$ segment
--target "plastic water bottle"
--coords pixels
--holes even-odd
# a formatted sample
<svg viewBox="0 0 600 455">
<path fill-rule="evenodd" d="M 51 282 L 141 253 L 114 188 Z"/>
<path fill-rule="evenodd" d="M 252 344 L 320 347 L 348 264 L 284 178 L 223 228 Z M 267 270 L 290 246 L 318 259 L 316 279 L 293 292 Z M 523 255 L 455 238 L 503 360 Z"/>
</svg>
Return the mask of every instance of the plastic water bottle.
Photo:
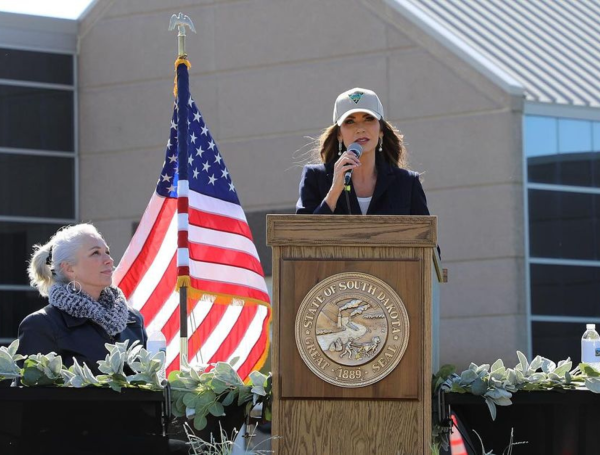
<svg viewBox="0 0 600 455">
<path fill-rule="evenodd" d="M 581 361 L 592 366 L 600 371 L 600 336 L 595 329 L 595 324 L 586 324 L 586 330 L 583 335 L 581 341 Z"/>
<path fill-rule="evenodd" d="M 149 335 L 147 345 L 147 349 L 153 356 L 157 353 L 161 351 L 165 353 L 165 361 L 161 369 L 158 374 L 159 378 L 161 382 L 166 379 L 166 373 L 165 369 L 166 361 L 166 339 L 164 335 L 161 331 L 152 331 Z"/>
</svg>

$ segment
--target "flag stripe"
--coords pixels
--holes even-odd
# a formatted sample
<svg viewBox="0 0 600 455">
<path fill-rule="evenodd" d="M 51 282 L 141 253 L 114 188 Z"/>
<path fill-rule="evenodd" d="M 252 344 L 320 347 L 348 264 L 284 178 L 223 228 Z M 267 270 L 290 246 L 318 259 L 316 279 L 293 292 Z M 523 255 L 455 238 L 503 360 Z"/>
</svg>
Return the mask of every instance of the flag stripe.
<svg viewBox="0 0 600 455">
<path fill-rule="evenodd" d="M 177 214 L 178 218 L 178 230 L 188 230 L 189 228 L 188 214 L 186 213 L 182 213 L 184 214 Z"/>
<path fill-rule="evenodd" d="M 115 271 L 113 277 L 116 282 L 121 282 L 123 278 L 137 259 L 139 254 L 147 243 L 150 232 L 159 217 L 163 204 L 168 200 L 154 192 L 151 198 L 133 237 Z"/>
<path fill-rule="evenodd" d="M 177 253 L 177 259 L 178 269 L 182 270 L 183 269 L 187 267 L 188 271 L 186 274 L 187 276 L 189 273 L 189 250 L 188 248 L 178 248 Z"/>
<path fill-rule="evenodd" d="M 203 349 L 207 340 L 215 331 L 219 331 L 221 322 L 227 310 L 228 306 L 225 305 L 213 304 L 210 310 L 203 319 L 202 323 L 198 325 L 196 330 L 190 338 L 190 345 L 194 348 L 189 350 L 188 354 L 190 359 L 194 358 L 201 348 Z M 206 362 L 208 358 L 205 354 L 206 351 L 203 350 L 202 356 L 205 362 Z"/>
<path fill-rule="evenodd" d="M 241 306 L 228 305 L 219 324 L 218 330 L 213 330 L 202 346 L 202 356 L 209 359 L 209 363 L 213 363 L 217 361 L 227 359 L 229 356 L 218 356 L 219 351 L 224 345 L 233 341 L 237 344 L 240 338 L 234 329 L 241 317 L 241 324 L 246 318 L 242 317 L 243 307 Z M 248 308 L 245 312 L 248 313 Z"/>
<path fill-rule="evenodd" d="M 203 348 L 203 353 L 205 347 L 207 352 L 206 356 L 208 357 L 211 348 L 212 354 L 210 358 L 209 363 L 215 362 L 220 359 L 226 359 L 231 360 L 232 353 L 237 349 L 255 316 L 257 310 L 256 306 L 250 306 L 245 307 L 242 313 L 242 307 L 235 307 L 230 305 L 229 312 L 237 308 L 237 318 L 231 320 L 231 324 L 229 328 L 229 332 L 231 336 L 218 339 L 218 343 L 210 344 L 214 340 L 209 339 Z"/>
<path fill-rule="evenodd" d="M 252 234 L 248 226 L 244 221 L 229 217 L 202 211 L 197 209 L 191 208 L 189 212 L 189 223 L 196 226 L 214 230 L 226 232 L 240 235 L 252 240 Z"/>
<path fill-rule="evenodd" d="M 215 304 L 205 301 L 203 301 L 198 304 L 190 314 L 189 321 L 190 319 L 190 326 L 197 329 L 192 334 L 189 339 L 188 352 L 190 362 L 194 362 L 198 364 L 206 364 L 208 360 L 199 353 L 202 344 L 201 327 L 212 308 Z"/>
<path fill-rule="evenodd" d="M 174 201 L 166 201 L 162 206 L 159 215 L 149 233 L 148 238 L 143 249 L 138 255 L 135 261 L 124 276 L 122 280 L 119 280 L 119 286 L 122 290 L 128 299 L 138 286 L 143 285 L 143 281 L 148 269 L 153 267 L 159 253 L 166 246 L 170 245 L 169 237 L 172 226 L 176 209 L 176 205 Z"/>
<path fill-rule="evenodd" d="M 188 206 L 189 184 L 190 183 L 186 180 L 180 180 L 179 179 L 177 187 L 179 204 L 184 203 L 186 208 Z M 188 210 L 183 210 L 180 208 L 179 212 L 182 213 L 187 211 Z"/>
<path fill-rule="evenodd" d="M 202 356 L 209 359 L 208 363 L 213 363 L 222 360 L 227 359 L 229 355 L 223 355 L 222 349 L 229 353 L 233 350 L 224 347 L 233 342 L 237 346 L 241 339 L 239 335 L 238 326 L 248 327 L 248 313 L 252 312 L 249 307 L 244 310 L 243 306 L 232 305 L 228 305 L 222 320 L 219 324 L 219 330 L 214 330 L 202 346 Z"/>
<path fill-rule="evenodd" d="M 153 320 L 148 327 L 148 332 L 156 330 L 160 330 L 164 333 L 163 329 L 171 317 L 173 313 L 177 313 L 179 305 L 179 293 L 173 292 L 164 303 L 164 304 L 156 314 Z"/>
<path fill-rule="evenodd" d="M 220 321 L 219 312 L 224 311 L 225 306 L 213 304 L 210 302 L 202 300 L 188 299 L 188 333 L 192 334 L 188 340 L 188 353 L 189 363 L 192 364 L 195 356 L 199 347 L 198 338 L 201 331 L 201 325 L 205 320 L 208 315 L 212 313 L 212 318 L 208 323 L 210 329 L 210 322 Z M 164 326 L 169 328 L 169 338 L 167 338 L 168 347 L 167 348 L 167 364 L 173 362 L 179 351 L 179 347 L 178 343 L 180 334 L 179 327 L 179 318 L 172 317 Z M 197 339 L 194 346 L 194 339 Z M 168 346 L 172 346 L 171 350 Z M 207 363 L 205 358 L 204 363 Z M 211 330 L 216 328 L 214 326 Z"/>
<path fill-rule="evenodd" d="M 165 314 L 164 316 L 168 316 L 168 318 L 164 324 L 162 330 L 168 344 L 176 341 L 176 334 L 179 334 L 180 328 L 180 315 L 178 305 L 170 315 Z"/>
<path fill-rule="evenodd" d="M 167 346 L 167 354 L 166 359 L 167 359 L 166 363 L 167 367 L 166 370 L 167 376 L 171 371 L 179 369 L 179 360 L 180 358 L 179 353 L 180 347 L 179 343 L 174 343 Z M 179 338 L 179 332 L 177 332 L 177 338 Z M 172 354 L 172 356 L 169 355 Z"/>
<path fill-rule="evenodd" d="M 215 246 L 227 249 L 242 251 L 253 256 L 259 261 L 259 257 L 256 248 L 252 241 L 243 236 L 220 231 L 216 231 L 211 229 L 207 229 L 195 226 L 190 226 L 189 233 L 189 241 L 199 244 Z"/>
<path fill-rule="evenodd" d="M 165 272 L 151 294 L 145 302 L 143 306 L 140 310 L 145 320 L 146 325 L 151 324 L 155 319 L 168 300 L 173 294 L 173 283 L 177 280 L 176 257 L 173 256 Z"/>
<path fill-rule="evenodd" d="M 165 236 L 156 253 L 152 263 L 145 265 L 144 275 L 139 279 L 139 283 L 134 292 L 130 295 L 129 300 L 130 304 L 136 309 L 141 310 L 148 300 L 152 293 L 156 283 L 163 277 L 172 258 L 176 253 L 177 248 L 176 235 L 177 228 L 176 217 L 171 217 L 170 223 Z"/>
<path fill-rule="evenodd" d="M 200 280 L 200 279 L 194 277 L 190 277 L 191 279 L 192 286 L 197 289 L 204 289 L 206 293 L 220 294 L 232 296 L 238 296 L 241 298 L 248 298 L 263 302 L 268 302 L 268 294 L 263 292 L 246 287 L 213 281 Z"/>
<path fill-rule="evenodd" d="M 233 353 L 232 357 L 237 356 L 245 360 L 238 368 L 238 374 L 243 378 L 248 376 L 253 370 L 262 367 L 258 363 L 264 356 L 265 352 L 268 348 L 270 313 L 270 309 L 261 305 L 258 313 L 263 315 L 263 319 L 255 318 L 252 327 L 247 331 L 247 338 L 240 345 L 241 349 Z M 253 346 L 250 350 L 247 355 L 243 348 Z M 256 342 L 252 345 L 252 338 L 257 337 Z"/>
<path fill-rule="evenodd" d="M 189 195 L 189 203 L 190 207 L 203 212 L 219 215 L 239 220 L 245 222 L 247 221 L 244 211 L 239 205 L 220 199 L 203 194 L 192 190 Z"/>
<path fill-rule="evenodd" d="M 262 277 L 263 271 L 260 262 L 252 256 L 242 252 L 220 248 L 212 246 L 202 245 L 191 243 L 189 246 L 189 259 L 201 262 L 207 262 L 217 264 L 226 265 L 230 264 L 254 272 Z"/>
<path fill-rule="evenodd" d="M 240 286 L 245 286 L 253 290 L 263 291 L 266 295 L 268 292 L 264 278 L 259 274 L 252 271 L 234 266 L 197 261 L 190 259 L 190 274 L 199 280 L 209 280 L 218 283 L 223 283 Z M 245 294 L 239 294 L 242 296 Z"/>
<path fill-rule="evenodd" d="M 185 231 L 179 230 L 177 236 L 178 239 L 177 244 L 179 248 L 183 248 L 187 249 L 188 247 L 188 231 Z M 179 267 L 180 266 L 184 264 L 178 263 Z"/>
<path fill-rule="evenodd" d="M 178 199 L 176 200 L 178 201 L 177 208 L 179 215 L 183 214 L 188 213 L 188 207 L 189 205 L 188 198 L 180 195 Z M 184 182 L 180 181 L 179 180 L 180 189 Z"/>
</svg>

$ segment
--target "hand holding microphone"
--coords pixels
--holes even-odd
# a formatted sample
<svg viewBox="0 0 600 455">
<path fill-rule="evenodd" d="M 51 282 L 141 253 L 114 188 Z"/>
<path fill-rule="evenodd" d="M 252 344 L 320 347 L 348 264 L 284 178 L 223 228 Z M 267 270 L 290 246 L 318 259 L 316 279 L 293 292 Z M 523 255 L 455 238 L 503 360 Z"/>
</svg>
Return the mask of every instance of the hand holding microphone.
<svg viewBox="0 0 600 455">
<path fill-rule="evenodd" d="M 331 188 L 324 199 L 333 213 L 336 207 L 339 196 L 346 190 L 346 196 L 350 190 L 350 183 L 353 167 L 360 165 L 359 159 L 363 152 L 362 146 L 357 143 L 353 143 L 348 146 L 347 150 L 336 162 L 334 166 L 334 175 Z"/>
<path fill-rule="evenodd" d="M 362 146 L 355 142 L 349 145 L 347 151 L 355 154 L 357 158 L 361 157 L 363 150 Z M 345 172 L 344 179 L 344 183 L 346 191 L 350 191 L 349 185 L 350 185 L 352 173 L 353 169 L 350 169 Z"/>
</svg>

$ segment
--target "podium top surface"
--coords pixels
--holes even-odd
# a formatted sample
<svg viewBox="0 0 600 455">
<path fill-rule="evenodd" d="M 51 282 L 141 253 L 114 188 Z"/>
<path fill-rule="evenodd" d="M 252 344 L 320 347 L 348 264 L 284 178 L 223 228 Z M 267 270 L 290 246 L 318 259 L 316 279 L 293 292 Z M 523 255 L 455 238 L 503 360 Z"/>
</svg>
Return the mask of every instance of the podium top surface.
<svg viewBox="0 0 600 455">
<path fill-rule="evenodd" d="M 313 245 L 324 245 L 331 244 L 349 246 L 390 246 L 428 248 L 435 248 L 437 244 L 437 216 L 372 215 L 267 215 L 267 246 Z"/>
</svg>

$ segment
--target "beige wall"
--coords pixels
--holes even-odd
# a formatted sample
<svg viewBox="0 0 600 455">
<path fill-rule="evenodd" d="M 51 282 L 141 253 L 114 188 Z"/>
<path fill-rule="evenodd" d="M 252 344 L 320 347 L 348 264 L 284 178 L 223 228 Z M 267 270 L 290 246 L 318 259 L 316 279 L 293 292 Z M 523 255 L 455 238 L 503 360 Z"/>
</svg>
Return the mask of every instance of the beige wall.
<svg viewBox="0 0 600 455">
<path fill-rule="evenodd" d="M 332 103 L 339 92 L 357 86 L 372 88 L 380 95 L 389 119 L 406 134 L 413 169 L 424 173 L 424 183 L 432 213 L 438 215 L 443 263 L 449 270 L 450 282 L 441 288 L 441 362 L 463 366 L 502 359 L 516 364 L 515 349 L 526 350 L 521 139 L 521 104 L 400 15 L 381 8 L 375 0 L 367 7 L 359 0 L 249 0 L 191 1 L 141 0 L 100 1 L 80 26 L 79 103 L 81 174 L 80 199 L 82 219 L 94 220 L 120 258 L 130 238 L 132 223 L 139 220 L 153 190 L 163 159 L 171 112 L 176 36 L 166 30 L 171 13 L 181 11 L 193 18 L 198 34 L 190 34 L 187 47 L 192 64 L 190 88 L 226 161 L 246 212 L 290 208 L 295 204 L 302 157 L 309 140 L 331 123 Z"/>
</svg>

